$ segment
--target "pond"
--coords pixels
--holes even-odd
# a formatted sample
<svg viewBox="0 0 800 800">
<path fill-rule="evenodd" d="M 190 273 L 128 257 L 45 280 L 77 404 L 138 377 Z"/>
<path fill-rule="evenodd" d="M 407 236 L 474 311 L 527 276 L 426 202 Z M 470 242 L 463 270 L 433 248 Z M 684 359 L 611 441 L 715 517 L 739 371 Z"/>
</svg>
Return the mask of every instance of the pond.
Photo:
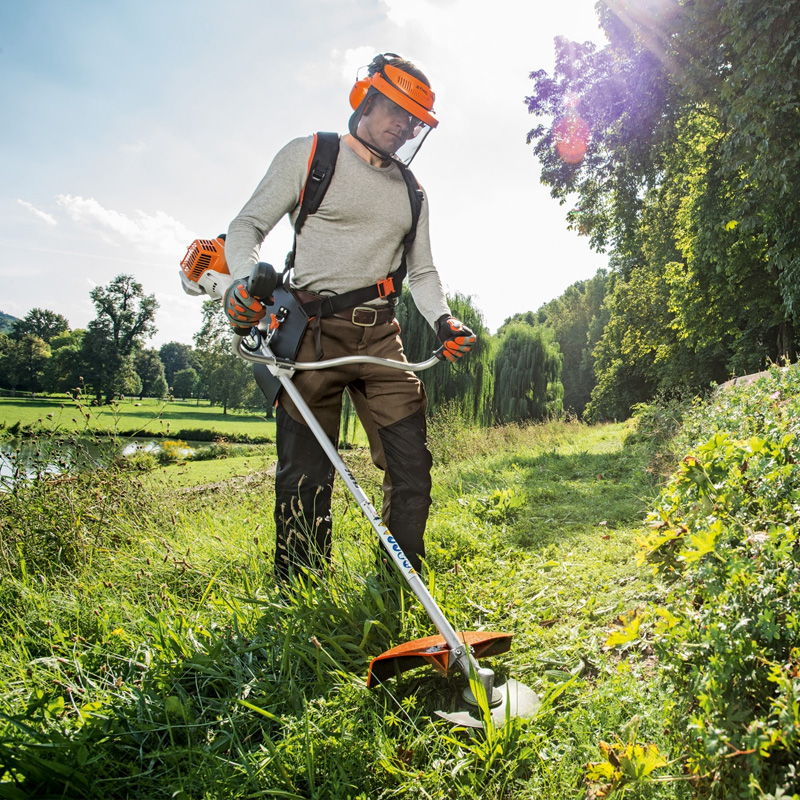
<svg viewBox="0 0 800 800">
<path fill-rule="evenodd" d="M 13 439 L 0 442 L 0 490 L 9 489 L 20 476 L 31 477 L 37 474 L 59 475 L 86 468 L 98 468 L 108 464 L 119 455 L 128 456 L 138 450 L 155 453 L 159 451 L 164 440 L 141 438 L 126 439 L 122 442 L 102 438 L 50 437 L 39 439 Z M 186 443 L 185 455 L 189 455 L 198 447 L 209 444 L 206 442 Z"/>
</svg>

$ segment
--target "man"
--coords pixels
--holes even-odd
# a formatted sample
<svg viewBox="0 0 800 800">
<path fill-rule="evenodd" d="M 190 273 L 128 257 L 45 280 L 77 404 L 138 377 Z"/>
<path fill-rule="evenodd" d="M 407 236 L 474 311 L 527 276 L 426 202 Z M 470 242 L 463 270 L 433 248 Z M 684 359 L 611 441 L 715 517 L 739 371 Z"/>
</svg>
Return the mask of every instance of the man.
<svg viewBox="0 0 800 800">
<path fill-rule="evenodd" d="M 427 78 L 411 63 L 390 53 L 375 57 L 365 78 L 356 82 L 349 99 L 354 112 L 340 143 L 330 183 L 317 210 L 298 222 L 314 136 L 293 140 L 278 153 L 254 194 L 228 228 L 225 248 L 227 264 L 235 280 L 223 299 L 227 315 L 235 329 L 247 328 L 265 315 L 264 307 L 247 293 L 246 280 L 267 234 L 287 212 L 297 232 L 291 257 L 291 290 L 314 318 L 300 344 L 297 362 L 361 354 L 405 361 L 394 309 L 406 269 L 414 302 L 442 340 L 448 359 L 462 358 L 476 340 L 471 331 L 452 317 L 431 255 L 427 202 L 418 203 L 422 192 L 405 169 L 429 130 L 439 124 L 432 112 L 434 96 Z M 417 570 L 424 554 L 423 536 L 431 500 L 431 457 L 426 445 L 425 390 L 414 374 L 364 364 L 340 368 L 297 372 L 293 381 L 332 441 L 338 440 L 342 393 L 348 391 L 369 437 L 373 460 L 384 472 L 383 521 Z M 280 395 L 277 408 L 276 539 L 275 570 L 278 578 L 285 579 L 299 567 L 320 567 L 329 557 L 331 546 L 331 497 L 334 469 L 288 396 Z"/>
</svg>

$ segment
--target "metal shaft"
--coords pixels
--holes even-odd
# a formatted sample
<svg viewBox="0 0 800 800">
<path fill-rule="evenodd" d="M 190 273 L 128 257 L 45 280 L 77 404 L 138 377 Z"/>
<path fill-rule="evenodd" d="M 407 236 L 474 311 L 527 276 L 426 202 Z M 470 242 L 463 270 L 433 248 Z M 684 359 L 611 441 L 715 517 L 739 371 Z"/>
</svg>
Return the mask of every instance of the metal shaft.
<svg viewBox="0 0 800 800">
<path fill-rule="evenodd" d="M 288 375 L 279 373 L 277 376 L 283 388 L 292 400 L 335 468 L 358 503 L 377 535 L 382 545 L 404 577 L 411 589 L 420 601 L 429 617 L 450 648 L 452 660 L 457 663 L 463 674 L 469 676 L 471 667 L 478 675 L 479 666 L 466 645 L 459 637 L 424 584 L 419 574 L 413 569 L 401 548 L 389 531 L 382 523 L 381 518 L 356 480 L 295 386 Z"/>
</svg>

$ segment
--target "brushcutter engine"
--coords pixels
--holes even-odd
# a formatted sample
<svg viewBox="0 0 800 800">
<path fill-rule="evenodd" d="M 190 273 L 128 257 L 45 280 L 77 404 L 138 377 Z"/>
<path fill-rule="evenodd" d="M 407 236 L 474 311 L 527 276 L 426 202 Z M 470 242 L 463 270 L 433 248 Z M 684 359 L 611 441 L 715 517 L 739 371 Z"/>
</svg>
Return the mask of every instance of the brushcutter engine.
<svg viewBox="0 0 800 800">
<path fill-rule="evenodd" d="M 181 263 L 180 277 L 184 291 L 193 296 L 207 295 L 210 299 L 221 300 L 233 280 L 226 262 L 224 250 L 225 234 L 220 234 L 216 239 L 198 239 L 191 243 Z M 259 262 L 254 267 L 248 280 L 248 289 L 251 295 L 260 300 L 265 300 L 272 295 L 279 281 L 279 277 L 272 266 L 265 262 Z"/>
<path fill-rule="evenodd" d="M 190 244 L 184 257 L 181 262 L 180 278 L 185 293 L 195 296 L 206 294 L 212 299 L 221 300 L 226 290 L 233 280 L 228 269 L 224 253 L 225 234 L 221 235 L 214 239 L 197 239 Z"/>
</svg>

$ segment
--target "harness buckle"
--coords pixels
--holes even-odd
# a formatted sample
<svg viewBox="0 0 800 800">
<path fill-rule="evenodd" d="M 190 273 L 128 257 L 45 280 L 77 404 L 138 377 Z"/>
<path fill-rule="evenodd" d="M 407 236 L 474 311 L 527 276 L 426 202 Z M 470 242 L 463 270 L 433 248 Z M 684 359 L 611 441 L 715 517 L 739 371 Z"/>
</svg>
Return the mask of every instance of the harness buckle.
<svg viewBox="0 0 800 800">
<path fill-rule="evenodd" d="M 358 306 L 353 309 L 351 318 L 352 324 L 363 327 L 372 327 L 376 325 L 378 317 L 378 310 L 372 307 Z M 364 321 L 364 314 L 372 314 L 370 321 Z"/>
<path fill-rule="evenodd" d="M 390 276 L 385 279 L 378 281 L 376 285 L 378 290 L 378 295 L 380 298 L 384 298 L 394 293 L 394 285 L 393 278 Z"/>
</svg>

